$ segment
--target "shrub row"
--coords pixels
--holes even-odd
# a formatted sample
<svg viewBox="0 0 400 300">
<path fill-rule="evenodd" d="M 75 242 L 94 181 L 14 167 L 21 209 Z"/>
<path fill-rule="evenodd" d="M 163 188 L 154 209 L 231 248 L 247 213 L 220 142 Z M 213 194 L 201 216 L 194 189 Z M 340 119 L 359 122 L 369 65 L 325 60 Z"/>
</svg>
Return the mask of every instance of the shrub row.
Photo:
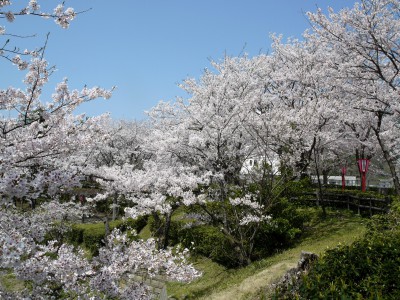
<svg viewBox="0 0 400 300">
<path fill-rule="evenodd" d="M 314 266 L 310 273 L 304 278 L 299 291 L 302 298 L 309 299 L 400 299 L 400 287 L 398 283 L 400 282 L 400 231 L 383 234 L 377 234 L 372 237 L 364 238 L 349 246 L 340 246 L 327 252 L 324 258 Z"/>
<path fill-rule="evenodd" d="M 276 290 L 275 299 L 390 299 L 400 299 L 400 249 L 400 239 L 399 216 L 397 212 L 386 215 L 374 216 L 369 223 L 367 235 L 350 245 L 340 245 L 333 249 L 326 251 L 325 255 L 312 266 L 311 270 L 298 281 L 287 287 L 282 285 Z"/>
<path fill-rule="evenodd" d="M 71 229 L 67 235 L 67 241 L 75 245 L 82 245 L 89 250 L 92 256 L 98 255 L 98 248 L 104 245 L 105 229 L 105 225 L 102 223 L 92 223 L 90 224 L 74 224 Z M 138 232 L 146 226 L 148 220 L 144 217 L 140 217 L 136 219 L 129 218 L 125 220 L 121 220 L 111 221 L 109 224 L 111 230 L 117 228 L 124 232 L 129 228 L 136 230 Z"/>
</svg>

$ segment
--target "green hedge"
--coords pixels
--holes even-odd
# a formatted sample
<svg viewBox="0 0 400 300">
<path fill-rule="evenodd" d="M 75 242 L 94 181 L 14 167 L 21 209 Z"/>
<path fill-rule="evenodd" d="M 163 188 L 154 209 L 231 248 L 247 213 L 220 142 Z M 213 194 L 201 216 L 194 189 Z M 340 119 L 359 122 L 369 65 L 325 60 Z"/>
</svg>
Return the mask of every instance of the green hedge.
<svg viewBox="0 0 400 300">
<path fill-rule="evenodd" d="M 67 236 L 67 241 L 75 245 L 81 245 L 88 249 L 93 256 L 98 255 L 98 249 L 104 244 L 105 230 L 105 226 L 103 222 L 99 223 L 81 224 L 76 224 L 72 226 L 71 230 Z M 136 219 L 131 219 L 111 221 L 109 224 L 111 230 L 117 228 L 124 232 L 129 228 L 134 229 L 138 232 L 147 224 L 147 218 L 143 217 L 140 217 Z"/>
<path fill-rule="evenodd" d="M 238 262 L 237 256 L 234 252 L 232 247 L 227 238 L 218 228 L 210 225 L 203 225 L 190 227 L 191 220 L 180 219 L 178 220 L 171 220 L 169 232 L 169 245 L 176 245 L 180 244 L 184 247 L 190 249 L 192 255 L 199 255 L 210 258 L 213 261 L 228 267 L 236 267 Z M 153 233 L 156 229 L 154 219 L 151 215 L 148 222 Z"/>
<path fill-rule="evenodd" d="M 271 221 L 266 223 L 262 224 L 255 238 L 254 253 L 253 260 L 265 258 L 279 250 L 285 249 L 293 245 L 298 241 L 303 230 L 304 223 L 309 219 L 309 216 L 304 212 L 299 211 L 294 204 L 290 202 L 285 198 L 282 198 L 270 208 L 270 214 L 272 217 Z"/>
<path fill-rule="evenodd" d="M 203 225 L 190 228 L 184 228 L 179 233 L 180 241 L 183 246 L 192 250 L 191 253 L 207 257 L 216 262 L 227 267 L 236 267 L 238 263 L 237 255 L 228 239 L 218 228 L 207 225 Z"/>
<path fill-rule="evenodd" d="M 238 266 L 240 253 L 235 248 L 227 236 L 223 234 L 217 226 L 207 225 L 196 226 L 190 227 L 191 220 L 180 219 L 171 221 L 169 236 L 170 245 L 182 244 L 185 247 L 191 249 L 191 254 L 204 256 L 209 258 L 215 262 L 230 268 Z M 298 241 L 303 229 L 303 224 L 308 218 L 307 213 L 302 213 L 291 203 L 287 199 L 282 198 L 271 207 L 269 212 L 273 220 L 261 224 L 254 241 L 254 251 L 251 259 L 256 260 L 264 258 L 282 249 L 288 248 Z M 149 221 L 150 225 L 153 222 Z"/>
<path fill-rule="evenodd" d="M 316 264 L 309 274 L 305 276 L 300 288 L 300 294 L 302 298 L 309 299 L 344 299 L 374 299 L 400 299 L 400 232 L 388 232 L 385 234 L 380 234 L 360 240 L 349 246 L 340 246 L 332 250 L 328 251 L 324 258 Z"/>
<path fill-rule="evenodd" d="M 274 299 L 390 299 L 400 299 L 400 238 L 399 217 L 396 213 L 386 216 L 382 215 L 373 217 L 370 222 L 367 233 L 364 237 L 349 245 L 340 245 L 333 249 L 326 251 L 325 255 L 313 265 L 309 273 L 288 287 L 282 286 L 277 289 Z"/>
</svg>

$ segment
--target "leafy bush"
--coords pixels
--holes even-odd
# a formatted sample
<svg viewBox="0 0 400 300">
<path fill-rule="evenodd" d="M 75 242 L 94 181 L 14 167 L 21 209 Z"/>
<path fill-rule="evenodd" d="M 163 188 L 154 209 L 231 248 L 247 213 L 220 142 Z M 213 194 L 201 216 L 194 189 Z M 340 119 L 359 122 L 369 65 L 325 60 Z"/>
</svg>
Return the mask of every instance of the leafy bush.
<svg viewBox="0 0 400 300">
<path fill-rule="evenodd" d="M 175 245 L 180 244 L 184 247 L 190 249 L 192 255 L 200 255 L 211 259 L 211 260 L 227 267 L 236 267 L 238 262 L 237 258 L 228 239 L 226 237 L 218 228 L 210 225 L 191 226 L 192 220 L 182 219 L 177 220 L 172 220 L 170 224 L 169 235 L 169 245 Z M 150 227 L 152 232 L 156 230 L 153 217 L 150 215 L 149 220 Z"/>
<path fill-rule="evenodd" d="M 191 226 L 193 220 L 183 219 L 171 221 L 169 236 L 170 244 L 182 244 L 184 247 L 192 249 L 191 254 L 200 255 L 210 258 L 211 260 L 229 268 L 238 267 L 240 263 L 240 249 L 236 248 L 234 242 L 230 240 L 228 236 L 222 233 L 219 227 L 215 225 L 201 225 Z M 302 231 L 304 222 L 309 218 L 305 213 L 301 213 L 295 206 L 286 199 L 282 198 L 269 208 L 269 213 L 272 217 L 272 221 L 268 221 L 261 223 L 254 241 L 254 250 L 250 260 L 257 260 L 268 256 L 279 250 L 284 249 L 294 244 L 298 239 Z"/>
<path fill-rule="evenodd" d="M 123 232 L 124 232 L 129 229 L 134 229 L 138 234 L 147 224 L 148 220 L 147 216 L 140 216 L 134 219 L 132 218 L 128 218 L 124 220 L 113 221 L 117 223 L 116 224 L 115 227 L 119 229 Z M 113 223 L 112 221 L 111 224 Z"/>
<path fill-rule="evenodd" d="M 305 193 L 306 192 L 311 192 L 315 191 L 315 189 L 312 184 L 310 177 L 306 177 L 296 181 L 290 181 L 286 183 L 285 188 L 283 194 L 286 198 L 298 197 Z"/>
<path fill-rule="evenodd" d="M 203 225 L 190 228 L 184 228 L 180 230 L 179 235 L 181 244 L 185 247 L 191 249 L 192 254 L 204 256 L 209 258 L 213 261 L 227 267 L 236 267 L 238 263 L 237 255 L 227 237 L 216 227 L 208 225 Z"/>
<path fill-rule="evenodd" d="M 104 242 L 103 240 L 105 236 L 105 230 L 104 225 L 100 223 L 99 226 L 88 228 L 83 231 L 82 236 L 82 240 L 85 247 L 86 248 L 91 252 L 92 256 L 94 256 L 98 255 L 98 251 L 101 246 L 104 246 Z M 111 230 L 111 225 L 110 228 Z"/>
<path fill-rule="evenodd" d="M 400 281 L 400 232 L 389 232 L 383 235 L 379 233 L 371 238 L 365 238 L 349 246 L 340 246 L 335 249 L 328 251 L 325 257 L 319 262 L 314 267 L 308 275 L 304 277 L 303 282 L 300 287 L 300 295 L 304 298 L 328 299 L 326 298 L 340 299 L 343 295 L 349 299 L 383 299 L 381 295 L 385 295 L 385 299 L 400 299 L 400 288 L 398 284 Z"/>
<path fill-rule="evenodd" d="M 366 235 L 351 245 L 340 245 L 333 249 L 327 251 L 323 257 L 313 265 L 309 273 L 298 282 L 286 289 L 276 291 L 275 299 L 396 299 L 400 299 L 400 256 L 400 231 L 395 216 L 377 216 L 372 219 Z"/>
<path fill-rule="evenodd" d="M 272 217 L 271 222 L 267 222 L 262 224 L 255 238 L 255 247 L 253 260 L 263 258 L 272 254 L 279 250 L 287 248 L 293 245 L 298 239 L 302 232 L 304 222 L 308 220 L 308 216 L 296 209 L 295 205 L 289 202 L 286 198 L 282 198 L 270 208 L 270 213 Z"/>
<path fill-rule="evenodd" d="M 73 225 L 71 229 L 67 235 L 67 241 L 75 245 L 82 245 L 89 250 L 93 257 L 94 256 L 98 255 L 98 250 L 100 246 L 104 245 L 103 240 L 105 236 L 105 227 L 104 223 L 93 223 L 89 224 L 77 224 Z M 124 232 L 130 228 L 136 230 L 138 233 L 146 224 L 148 220 L 144 217 L 140 217 L 136 219 L 129 218 L 125 220 L 119 220 L 113 221 L 109 223 L 110 230 L 117 228 Z"/>
<path fill-rule="evenodd" d="M 358 190 L 348 189 L 344 190 L 338 189 L 331 188 L 324 190 L 329 193 L 342 194 L 346 195 L 357 196 L 365 198 L 372 198 L 383 199 L 387 196 L 378 192 L 370 190 L 368 191 L 362 192 L 361 190 L 357 189 Z"/>
</svg>

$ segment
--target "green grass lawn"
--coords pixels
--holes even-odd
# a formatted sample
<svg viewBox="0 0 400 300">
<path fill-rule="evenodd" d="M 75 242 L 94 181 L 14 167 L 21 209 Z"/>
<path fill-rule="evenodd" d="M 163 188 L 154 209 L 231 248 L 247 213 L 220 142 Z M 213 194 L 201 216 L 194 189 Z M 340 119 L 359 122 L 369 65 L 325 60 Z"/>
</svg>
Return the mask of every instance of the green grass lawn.
<svg viewBox="0 0 400 300">
<path fill-rule="evenodd" d="M 194 258 L 193 262 L 194 266 L 203 272 L 203 276 L 190 284 L 168 283 L 168 295 L 176 299 L 228 299 L 232 300 L 241 299 L 268 299 L 271 290 L 268 286 L 282 276 L 289 269 L 296 265 L 300 255 L 301 251 L 308 251 L 321 254 L 328 248 L 332 248 L 336 246 L 340 243 L 344 244 L 353 242 L 356 238 L 362 236 L 365 231 L 365 224 L 367 220 L 353 214 L 342 211 L 328 211 L 328 219 L 321 218 L 320 211 L 308 207 L 307 211 L 310 215 L 311 219 L 307 224 L 306 231 L 301 241 L 292 248 L 262 260 L 253 263 L 245 268 L 237 269 L 227 269 L 213 262 L 206 258 Z"/>
<path fill-rule="evenodd" d="M 0 270 L 0 286 L 5 290 L 10 292 L 19 291 L 23 290 L 24 286 L 24 282 L 15 278 L 15 275 L 13 274 L 8 270 Z M 1 295 L 0 298 L 1 300 Z"/>
</svg>

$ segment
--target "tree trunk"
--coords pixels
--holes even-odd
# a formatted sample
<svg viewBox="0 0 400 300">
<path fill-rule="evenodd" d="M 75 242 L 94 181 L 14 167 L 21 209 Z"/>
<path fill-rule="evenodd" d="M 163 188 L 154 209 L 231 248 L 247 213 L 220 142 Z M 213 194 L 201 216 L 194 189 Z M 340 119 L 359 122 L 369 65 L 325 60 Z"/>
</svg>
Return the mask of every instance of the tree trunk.
<svg viewBox="0 0 400 300">
<path fill-rule="evenodd" d="M 323 179 L 323 185 L 326 186 L 328 185 L 328 175 L 329 171 L 324 170 L 322 171 Z"/>
<path fill-rule="evenodd" d="M 31 199 L 31 208 L 33 211 L 36 207 L 36 199 Z"/>
<path fill-rule="evenodd" d="M 168 245 L 169 241 L 169 234 L 171 222 L 171 218 L 172 212 L 166 214 L 165 216 L 165 220 L 162 220 L 159 215 L 155 212 L 152 213 L 154 219 L 155 229 L 154 235 L 156 236 L 157 240 L 157 248 L 160 249 L 166 249 Z"/>
<path fill-rule="evenodd" d="M 323 191 L 320 177 L 318 161 L 316 151 L 314 148 L 314 157 L 316 173 L 318 185 L 318 191 L 317 196 L 318 200 L 320 203 L 323 213 L 323 217 L 326 218 L 327 214 L 326 211 L 325 204 L 323 196 Z"/>
<path fill-rule="evenodd" d="M 109 221 L 108 216 L 107 214 L 104 219 L 105 231 L 105 238 L 107 238 L 107 237 L 110 233 Z"/>
<path fill-rule="evenodd" d="M 392 178 L 395 190 L 396 195 L 400 195 L 400 183 L 399 178 L 397 174 L 394 160 L 386 146 L 382 140 L 380 136 L 378 128 L 377 130 L 374 129 L 375 134 L 377 138 L 378 142 L 383 154 L 384 158 L 388 165 Z"/>
<path fill-rule="evenodd" d="M 115 220 L 117 216 L 117 205 L 118 193 L 115 193 L 113 199 L 112 214 L 112 221 L 116 221 Z"/>
<path fill-rule="evenodd" d="M 166 249 L 168 247 L 169 241 L 169 234 L 171 222 L 171 217 L 172 213 L 167 213 L 165 219 L 165 223 L 163 233 L 163 246 L 162 244 L 163 249 Z"/>
<path fill-rule="evenodd" d="M 395 164 L 389 152 L 386 148 L 384 144 L 381 141 L 379 137 L 378 140 L 382 151 L 383 153 L 384 158 L 386 161 L 389 167 L 393 182 L 395 190 L 396 195 L 400 195 L 400 183 L 399 178 L 397 174 Z"/>
</svg>

